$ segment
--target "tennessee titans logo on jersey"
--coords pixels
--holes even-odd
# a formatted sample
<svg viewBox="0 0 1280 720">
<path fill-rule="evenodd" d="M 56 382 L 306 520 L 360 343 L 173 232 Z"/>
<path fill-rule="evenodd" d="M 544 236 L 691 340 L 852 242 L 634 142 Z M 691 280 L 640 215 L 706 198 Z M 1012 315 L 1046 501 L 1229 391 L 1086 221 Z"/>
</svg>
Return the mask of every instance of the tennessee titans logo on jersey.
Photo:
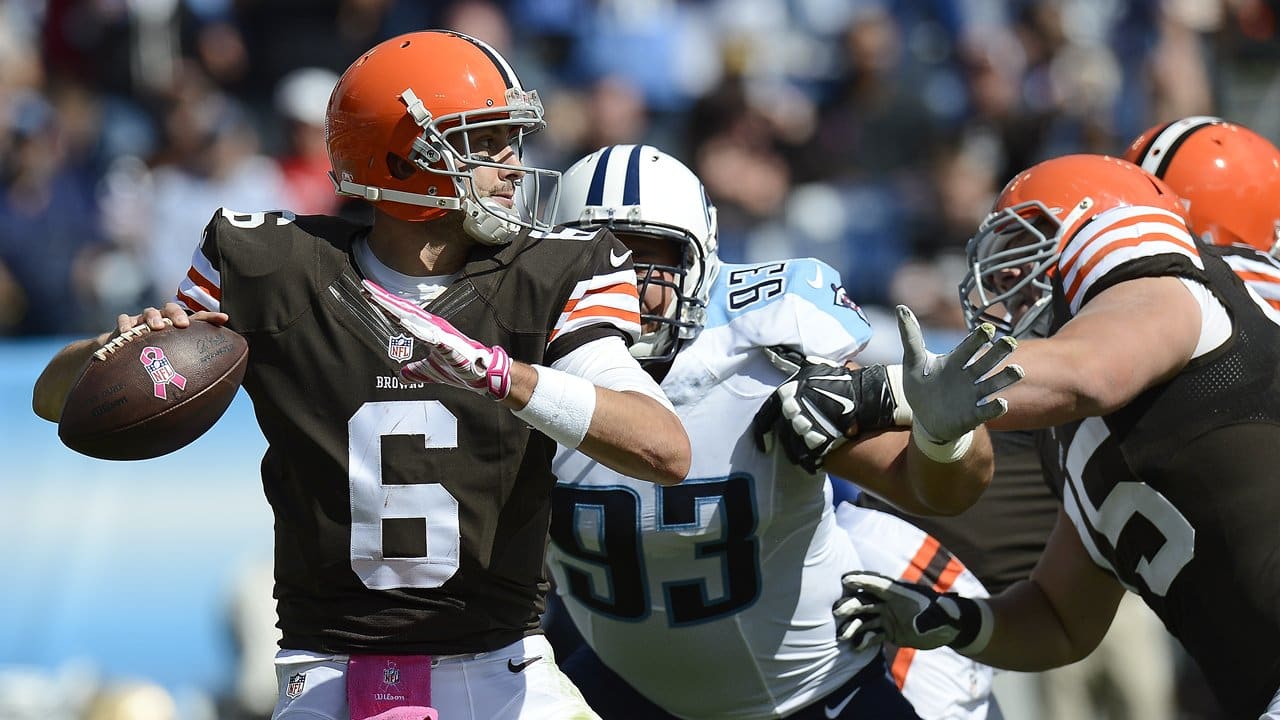
<svg viewBox="0 0 1280 720">
<path fill-rule="evenodd" d="M 870 322 L 860 307 L 860 306 L 851 300 L 843 286 L 832 283 L 830 287 L 834 294 L 834 304 L 838 306 L 843 306 L 853 311 L 865 322 L 870 326 Z"/>
</svg>

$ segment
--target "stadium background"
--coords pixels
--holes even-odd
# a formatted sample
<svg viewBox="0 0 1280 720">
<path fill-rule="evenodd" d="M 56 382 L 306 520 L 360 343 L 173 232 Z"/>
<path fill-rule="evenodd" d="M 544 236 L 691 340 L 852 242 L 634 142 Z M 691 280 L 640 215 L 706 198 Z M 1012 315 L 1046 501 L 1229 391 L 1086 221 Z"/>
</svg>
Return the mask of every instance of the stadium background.
<svg viewBox="0 0 1280 720">
<path fill-rule="evenodd" d="M 721 255 L 730 262 L 814 254 L 842 270 L 849 294 L 880 322 L 883 307 L 907 301 L 928 324 L 935 343 L 946 343 L 961 325 L 955 293 L 964 242 L 1008 177 L 1039 159 L 1073 151 L 1119 153 L 1127 140 L 1157 121 L 1193 114 L 1222 114 L 1276 140 L 1280 133 L 1280 3 L 1269 0 L 459 0 L 0 0 L 0 449 L 7 465 L 0 475 L 0 718 L 92 718 L 91 697 L 139 679 L 164 688 L 184 718 L 232 717 L 244 659 L 267 663 L 270 650 L 243 652 L 238 627 L 252 627 L 264 604 L 236 604 L 261 592 L 270 551 L 270 517 L 256 473 L 263 445 L 243 395 L 211 434 L 170 457 L 135 463 L 102 463 L 71 454 L 30 410 L 30 387 L 44 362 L 68 339 L 110 328 L 115 314 L 164 300 L 185 270 L 199 232 L 216 207 L 362 214 L 330 193 L 320 125 L 329 87 L 358 52 L 389 36 L 424 27 L 450 27 L 481 37 L 503 51 L 546 105 L 550 126 L 528 148 L 534 163 L 563 168 L 586 151 L 611 142 L 650 141 L 688 161 L 704 179 L 721 216 Z M 892 324 L 884 323 L 873 352 L 892 359 L 896 350 Z M 1183 717 L 1214 717 L 1185 699 Z"/>
</svg>

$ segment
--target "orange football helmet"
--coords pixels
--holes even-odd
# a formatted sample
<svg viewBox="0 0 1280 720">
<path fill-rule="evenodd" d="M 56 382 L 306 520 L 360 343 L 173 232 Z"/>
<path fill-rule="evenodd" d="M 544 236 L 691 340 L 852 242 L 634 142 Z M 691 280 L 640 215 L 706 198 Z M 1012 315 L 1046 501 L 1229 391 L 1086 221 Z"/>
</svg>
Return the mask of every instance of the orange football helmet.
<svg viewBox="0 0 1280 720">
<path fill-rule="evenodd" d="M 1081 228 L 1105 211 L 1124 206 L 1144 206 L 1166 211 L 1182 222 L 1182 208 L 1175 193 L 1162 181 L 1129 162 L 1109 156 L 1079 154 L 1047 160 L 1025 170 L 1008 183 L 966 247 L 967 272 L 958 289 L 970 329 L 988 321 L 1005 332 L 1018 336 L 1043 329 L 1036 322 L 1046 318 L 1052 294 L 1052 279 L 1060 253 Z"/>
<path fill-rule="evenodd" d="M 510 66 L 496 50 L 477 39 L 452 31 L 432 30 L 404 34 L 378 44 L 355 61 L 341 77 L 331 95 L 326 115 L 325 132 L 334 185 L 340 194 L 364 198 L 389 215 L 406 221 L 430 221 L 456 209 L 465 212 L 464 228 L 478 241 L 493 245 L 506 242 L 523 228 L 548 229 L 555 207 L 556 171 L 495 161 L 489 154 L 471 152 L 469 130 L 505 126 L 518 157 L 524 136 L 545 126 L 543 108 L 536 92 L 524 89 Z M 514 210 L 475 194 L 470 171 L 477 165 L 520 171 Z"/>
<path fill-rule="evenodd" d="M 1271 142 L 1245 127 L 1215 117 L 1193 116 L 1150 128 L 1134 140 L 1125 153 L 1125 158 L 1164 180 L 1184 201 L 1192 229 L 1211 243 L 1221 245 L 1244 244 L 1280 258 L 1280 151 Z"/>
</svg>

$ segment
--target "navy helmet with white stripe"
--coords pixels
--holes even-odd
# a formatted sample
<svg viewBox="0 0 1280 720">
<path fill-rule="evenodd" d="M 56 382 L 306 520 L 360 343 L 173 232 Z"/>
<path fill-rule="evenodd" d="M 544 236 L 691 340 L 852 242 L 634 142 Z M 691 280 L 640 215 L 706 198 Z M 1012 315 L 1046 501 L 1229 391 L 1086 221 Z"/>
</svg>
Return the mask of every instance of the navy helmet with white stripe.
<svg viewBox="0 0 1280 720">
<path fill-rule="evenodd" d="M 673 298 L 661 314 L 641 314 L 645 329 L 630 351 L 643 363 L 671 360 L 682 341 L 694 338 L 704 325 L 708 295 L 718 267 L 716 209 L 709 201 L 701 181 L 685 164 L 650 145 L 612 145 L 598 150 L 577 161 L 562 177 L 556 224 L 585 228 L 605 226 L 618 233 L 634 234 L 670 240 L 679 245 L 681 261 L 678 267 L 639 263 L 635 264 L 641 297 L 650 285 L 670 287 Z M 672 280 L 665 279 L 662 273 L 670 273 Z"/>
</svg>

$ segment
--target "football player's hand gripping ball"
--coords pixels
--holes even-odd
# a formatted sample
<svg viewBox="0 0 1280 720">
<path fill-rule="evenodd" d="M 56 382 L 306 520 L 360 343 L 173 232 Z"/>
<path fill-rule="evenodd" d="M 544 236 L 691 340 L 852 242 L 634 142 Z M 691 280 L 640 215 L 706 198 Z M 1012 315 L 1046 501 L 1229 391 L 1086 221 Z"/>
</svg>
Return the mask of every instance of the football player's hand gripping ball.
<svg viewBox="0 0 1280 720">
<path fill-rule="evenodd" d="M 447 321 L 424 310 L 412 303 L 390 293 L 372 281 L 364 280 L 363 284 L 371 299 L 392 316 L 408 331 L 429 346 L 426 358 L 403 365 L 401 376 L 409 381 L 450 385 L 490 396 L 499 400 L 506 397 L 510 389 L 511 360 L 506 350 L 499 346 L 485 346 L 464 334 Z"/>
<path fill-rule="evenodd" d="M 990 638 L 992 625 L 990 609 L 983 600 L 964 597 L 952 592 L 940 593 L 925 585 L 903 582 L 874 572 L 854 571 L 842 576 L 843 594 L 833 608 L 839 640 L 852 642 L 856 649 L 864 649 L 883 639 L 901 647 L 928 649 L 949 645 L 962 652 L 977 652 L 985 648 Z"/>
<path fill-rule="evenodd" d="M 1008 335 L 994 340 L 995 328 L 984 322 L 967 335 L 950 353 L 934 354 L 925 347 L 919 323 L 909 308 L 900 304 L 897 308 L 899 330 L 903 347 L 903 392 L 913 414 L 913 427 L 924 434 L 925 439 L 939 445 L 957 440 L 983 423 L 999 417 L 1007 411 L 1007 401 L 994 395 L 1022 379 L 1024 372 L 1019 365 L 1011 364 L 986 377 L 1016 349 L 1017 341 Z"/>
</svg>

